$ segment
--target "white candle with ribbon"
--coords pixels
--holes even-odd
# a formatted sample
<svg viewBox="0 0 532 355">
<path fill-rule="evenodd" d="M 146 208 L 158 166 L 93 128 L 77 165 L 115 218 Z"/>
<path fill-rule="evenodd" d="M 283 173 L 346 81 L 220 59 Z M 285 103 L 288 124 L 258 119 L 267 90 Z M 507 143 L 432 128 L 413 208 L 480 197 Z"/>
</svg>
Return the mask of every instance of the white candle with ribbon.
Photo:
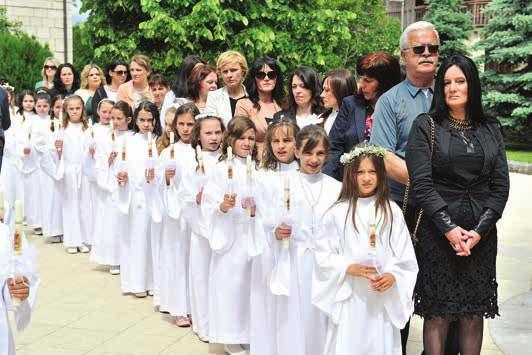
<svg viewBox="0 0 532 355">
<path fill-rule="evenodd" d="M 252 159 L 251 155 L 248 155 L 246 158 L 246 182 L 248 186 L 250 186 L 252 182 Z"/>
<path fill-rule="evenodd" d="M 205 175 L 204 161 L 203 162 L 202 150 L 199 144 L 196 147 L 196 156 L 198 163 L 198 168 L 201 174 L 204 175 Z"/>
<path fill-rule="evenodd" d="M 289 176 L 285 176 L 284 181 L 283 192 L 284 190 L 284 206 L 286 210 L 287 215 L 289 215 L 290 210 L 291 206 L 290 195 L 290 180 Z M 282 240 L 283 244 L 283 248 L 288 249 L 289 247 L 289 238 L 286 238 Z"/>
<path fill-rule="evenodd" d="M 148 132 L 147 136 L 148 138 L 148 157 L 151 158 L 153 157 L 152 137 L 152 132 Z"/>
</svg>

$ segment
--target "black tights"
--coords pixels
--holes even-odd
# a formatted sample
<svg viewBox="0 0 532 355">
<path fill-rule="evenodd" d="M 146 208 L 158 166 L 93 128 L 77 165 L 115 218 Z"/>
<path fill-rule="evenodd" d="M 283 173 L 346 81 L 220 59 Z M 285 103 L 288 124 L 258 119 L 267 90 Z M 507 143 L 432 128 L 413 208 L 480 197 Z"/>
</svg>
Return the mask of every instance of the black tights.
<svg viewBox="0 0 532 355">
<path fill-rule="evenodd" d="M 483 334 L 483 317 L 476 315 L 469 317 L 461 317 L 457 322 L 457 333 L 459 350 L 461 355 L 479 355 L 481 350 Z M 434 316 L 430 319 L 425 319 L 423 327 L 423 339 L 424 351 L 426 355 L 441 355 L 445 353 L 445 346 L 449 328 L 450 321 L 443 318 Z"/>
</svg>

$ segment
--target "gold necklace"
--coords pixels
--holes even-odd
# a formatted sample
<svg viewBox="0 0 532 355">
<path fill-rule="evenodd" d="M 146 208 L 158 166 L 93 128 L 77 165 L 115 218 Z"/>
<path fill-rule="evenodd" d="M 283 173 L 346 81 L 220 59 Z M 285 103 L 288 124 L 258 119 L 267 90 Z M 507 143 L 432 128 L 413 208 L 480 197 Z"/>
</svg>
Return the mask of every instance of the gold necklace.
<svg viewBox="0 0 532 355">
<path fill-rule="evenodd" d="M 467 131 L 471 130 L 473 128 L 473 124 L 471 120 L 466 119 L 462 120 L 457 119 L 449 115 L 449 119 L 450 127 L 458 131 L 464 132 Z"/>
</svg>

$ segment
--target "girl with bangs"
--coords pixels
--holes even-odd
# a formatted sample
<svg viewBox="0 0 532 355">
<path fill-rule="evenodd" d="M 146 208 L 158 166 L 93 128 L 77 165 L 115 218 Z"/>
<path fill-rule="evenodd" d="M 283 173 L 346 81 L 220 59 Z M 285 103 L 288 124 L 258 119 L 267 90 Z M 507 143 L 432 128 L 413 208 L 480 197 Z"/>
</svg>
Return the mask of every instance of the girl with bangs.
<svg viewBox="0 0 532 355">
<path fill-rule="evenodd" d="M 251 257 L 257 254 L 256 241 L 262 238 L 262 226 L 256 215 L 258 209 L 254 197 L 257 191 L 256 152 L 256 131 L 254 123 L 248 118 L 237 116 L 230 121 L 222 141 L 220 161 L 213 170 L 213 178 L 208 181 L 203 191 L 202 211 L 205 220 L 210 222 L 206 229 L 212 251 L 209 280 L 209 342 L 224 344 L 226 353 L 247 355 L 246 347 L 249 342 Z"/>
<path fill-rule="evenodd" d="M 341 161 L 345 166 L 342 188 L 336 203 L 324 214 L 322 228 L 317 244 L 315 273 L 312 286 L 312 303 L 328 316 L 329 322 L 324 355 L 369 354 L 402 354 L 400 331 L 405 325 L 413 311 L 412 295 L 418 269 L 415 254 L 401 209 L 390 198 L 384 161 L 385 149 L 376 146 L 364 145 L 355 147 L 351 152 L 343 155 Z"/>
</svg>

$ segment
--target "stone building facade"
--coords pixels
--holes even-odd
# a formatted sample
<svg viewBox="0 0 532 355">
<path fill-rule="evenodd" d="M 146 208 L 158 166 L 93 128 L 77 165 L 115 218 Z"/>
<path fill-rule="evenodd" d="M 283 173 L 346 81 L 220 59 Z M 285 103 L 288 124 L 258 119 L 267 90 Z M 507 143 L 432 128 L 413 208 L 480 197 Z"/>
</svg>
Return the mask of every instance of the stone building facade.
<svg viewBox="0 0 532 355">
<path fill-rule="evenodd" d="M 8 17 L 12 20 L 20 21 L 24 30 L 29 34 L 35 36 L 39 42 L 48 44 L 52 53 L 61 62 L 72 62 L 72 0 L 0 0 L 0 6 L 6 8 Z"/>
</svg>

